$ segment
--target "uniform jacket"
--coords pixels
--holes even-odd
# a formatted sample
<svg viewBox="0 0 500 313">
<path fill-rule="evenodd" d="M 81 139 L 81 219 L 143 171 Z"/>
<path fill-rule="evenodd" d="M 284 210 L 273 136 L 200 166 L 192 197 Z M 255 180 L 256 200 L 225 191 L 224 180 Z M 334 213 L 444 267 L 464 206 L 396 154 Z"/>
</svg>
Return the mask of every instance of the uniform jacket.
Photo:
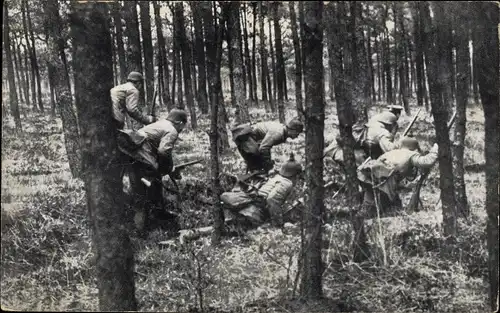
<svg viewBox="0 0 500 313">
<path fill-rule="evenodd" d="M 291 193 L 293 189 L 293 182 L 289 179 L 285 177 L 278 174 L 269 180 L 260 187 L 258 193 L 266 198 L 267 209 L 268 209 L 271 219 L 276 220 L 274 221 L 282 222 L 283 217 L 283 213 L 285 212 L 284 204 L 288 197 Z"/>
<path fill-rule="evenodd" d="M 141 147 L 135 151 L 127 151 L 126 154 L 141 162 L 145 163 L 156 170 L 159 170 L 159 159 L 163 158 L 167 158 L 170 163 L 172 162 L 172 151 L 178 137 L 178 132 L 170 120 L 163 119 L 145 126 L 134 133 L 139 137 L 145 138 L 144 139 Z"/>
<path fill-rule="evenodd" d="M 270 154 L 270 149 L 274 146 L 286 142 L 286 126 L 276 121 L 267 121 L 265 122 L 260 122 L 252 125 L 252 129 L 251 136 L 259 145 L 259 152 L 264 155 Z"/>
<path fill-rule="evenodd" d="M 125 121 L 126 115 L 128 115 L 134 119 L 144 124 L 148 124 L 148 118 L 142 112 L 139 107 L 140 91 L 130 82 L 113 87 L 110 91 L 112 102 L 112 111 L 113 117 L 119 124 L 124 125 Z"/>
<path fill-rule="evenodd" d="M 364 164 L 358 167 L 357 175 L 359 180 L 364 183 L 369 184 L 387 194 L 392 201 L 395 198 L 397 185 L 402 178 L 410 173 L 414 167 L 421 169 L 428 169 L 437 161 L 437 151 L 432 149 L 427 155 L 421 155 L 418 151 L 414 151 L 404 148 L 400 148 L 385 153 L 376 160 L 371 160 Z"/>
<path fill-rule="evenodd" d="M 383 124 L 377 121 L 367 123 L 367 127 L 366 140 L 375 144 L 378 144 L 383 153 L 396 149 L 399 146 L 394 142 L 394 138 L 393 134 L 386 129 Z"/>
</svg>

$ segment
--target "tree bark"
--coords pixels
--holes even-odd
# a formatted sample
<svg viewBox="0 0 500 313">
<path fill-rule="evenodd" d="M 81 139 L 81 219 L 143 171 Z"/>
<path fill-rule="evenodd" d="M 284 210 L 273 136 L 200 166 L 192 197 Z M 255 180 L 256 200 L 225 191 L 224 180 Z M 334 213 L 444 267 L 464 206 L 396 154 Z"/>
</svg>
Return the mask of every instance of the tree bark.
<svg viewBox="0 0 500 313">
<path fill-rule="evenodd" d="M 457 74 L 456 80 L 457 84 L 456 105 L 456 118 L 454 132 L 454 138 L 452 147 L 453 157 L 453 167 L 456 197 L 457 211 L 464 217 L 468 217 L 470 214 L 466 192 L 464 174 L 464 147 L 466 127 L 466 110 L 469 96 L 470 78 L 469 34 L 469 25 L 468 21 L 469 5 L 464 2 L 457 4 L 462 22 L 457 24 L 456 32 Z"/>
<path fill-rule="evenodd" d="M 193 14 L 195 37 L 196 55 L 196 61 L 198 68 L 198 88 L 197 99 L 200 110 L 203 114 L 207 114 L 209 105 L 208 106 L 207 84 L 206 65 L 205 46 L 203 32 L 203 22 L 202 15 L 200 9 L 200 3 L 196 1 L 191 1 L 191 6 Z"/>
<path fill-rule="evenodd" d="M 45 5 L 46 27 L 49 36 L 48 40 L 49 62 L 54 71 L 54 88 L 61 117 L 63 128 L 65 146 L 71 173 L 74 178 L 81 178 L 82 174 L 82 150 L 77 116 L 73 106 L 73 101 L 68 73 L 68 65 L 65 50 L 65 41 L 62 33 L 64 26 L 61 18 L 59 14 L 59 4 L 57 0 L 46 0 Z M 109 99 L 109 90 L 107 96 Z"/>
<path fill-rule="evenodd" d="M 479 71 L 479 66 L 478 62 L 480 51 L 480 36 L 481 36 L 476 30 L 477 25 L 473 25 L 472 37 L 473 43 L 473 51 L 472 55 L 473 63 L 472 61 L 473 69 L 473 95 L 475 103 L 479 103 L 478 77 L 480 76 Z"/>
<path fill-rule="evenodd" d="M 445 95 L 445 87 L 448 75 L 442 72 L 447 70 L 446 63 L 446 49 L 445 45 L 447 38 L 444 24 L 446 4 L 436 2 L 432 2 L 434 15 L 434 19 L 431 21 L 429 10 L 428 6 L 424 6 L 426 22 L 425 25 L 432 25 L 434 31 L 427 39 L 426 46 L 429 56 L 430 67 L 427 69 L 428 73 L 432 111 L 436 134 L 436 140 L 439 146 L 439 160 L 441 199 L 443 215 L 443 227 L 445 236 L 455 236 L 457 231 L 457 219 L 454 187 L 450 144 L 450 140 L 447 127 L 447 123 L 450 115 L 448 111 L 449 105 L 444 101 L 450 101 Z"/>
<path fill-rule="evenodd" d="M 53 65 L 48 62 L 47 63 L 48 76 L 50 92 L 51 112 L 52 117 L 56 117 L 56 111 L 57 105 L 55 97 L 55 78 L 54 73 L 55 75 L 55 69 Z"/>
<path fill-rule="evenodd" d="M 15 42 L 15 38 L 10 39 L 9 37 L 9 39 L 11 46 L 11 57 L 14 63 L 15 67 L 14 72 L 16 81 L 17 89 L 16 94 L 17 92 L 19 102 L 24 102 L 23 95 L 23 83 L 21 79 L 20 72 L 21 72 L 19 58 L 18 60 L 18 55 Z"/>
<path fill-rule="evenodd" d="M 259 33 L 260 44 L 261 70 L 261 87 L 262 99 L 266 104 L 266 113 L 268 107 L 266 102 L 268 101 L 267 92 L 268 92 L 267 87 L 267 78 L 269 75 L 268 63 L 268 59 L 267 52 L 265 44 L 266 40 L 264 30 L 264 16 L 262 2 L 259 2 L 259 27 L 260 35 Z"/>
<path fill-rule="evenodd" d="M 382 72 L 381 59 L 382 61 L 381 54 L 381 49 L 379 46 L 379 41 L 377 40 L 378 36 L 375 39 L 375 47 L 377 55 L 377 100 L 381 102 L 381 90 L 383 90 L 382 79 Z"/>
<path fill-rule="evenodd" d="M 243 31 L 244 51 L 245 57 L 245 62 L 244 66 L 247 74 L 244 82 L 248 81 L 248 92 L 249 98 L 252 102 L 254 101 L 253 86 L 254 81 L 252 79 L 252 72 L 253 68 L 251 65 L 251 60 L 250 55 L 249 44 L 247 24 L 246 3 L 244 3 L 244 17 L 243 22 L 244 26 Z M 246 93 L 246 84 L 245 86 L 245 95 Z"/>
<path fill-rule="evenodd" d="M 252 47 L 252 61 L 251 65 L 252 69 L 252 73 L 251 77 L 252 83 L 253 88 L 251 90 L 255 103 L 256 106 L 258 106 L 257 85 L 257 76 L 256 55 L 256 24 L 257 6 L 257 2 L 252 2 L 253 14 L 253 22 Z"/>
<path fill-rule="evenodd" d="M 168 63 L 166 44 L 165 39 L 163 35 L 162 24 L 160 16 L 160 7 L 157 1 L 153 1 L 154 12 L 155 16 L 155 23 L 157 34 L 158 45 L 159 47 L 158 51 L 162 70 L 161 81 L 162 86 L 161 91 L 163 102 L 167 104 L 167 108 L 169 111 L 172 109 L 172 105 L 169 86 L 170 84 L 170 75 Z M 207 113 L 207 109 L 204 112 L 202 108 L 202 113 Z M 205 92 L 205 100 L 206 98 L 206 90 Z"/>
<path fill-rule="evenodd" d="M 28 25 L 28 28 L 30 36 L 31 42 L 31 50 L 32 66 L 34 70 L 34 73 L 36 77 L 37 97 L 38 106 L 41 112 L 44 113 L 44 106 L 42 98 L 41 85 L 41 80 L 39 66 L 35 46 L 35 41 L 31 19 L 30 10 L 29 12 L 27 0 L 24 1 Z"/>
<path fill-rule="evenodd" d="M 119 69 L 119 83 L 121 84 L 126 82 L 128 73 L 127 72 L 127 68 L 126 57 L 123 39 L 123 29 L 122 18 L 120 13 L 121 7 L 121 2 L 117 2 L 112 5 L 112 9 L 113 19 L 115 26 L 116 39 L 118 59 Z"/>
<path fill-rule="evenodd" d="M 300 42 L 298 34 L 296 17 L 295 8 L 295 2 L 290 0 L 289 5 L 293 43 L 294 47 L 295 61 L 295 88 L 296 106 L 298 117 L 304 122 L 303 110 L 302 87 L 302 69 L 301 58 L 302 60 Z"/>
<path fill-rule="evenodd" d="M 86 123 L 81 123 L 83 150 L 84 179 L 86 191 L 88 210 L 93 232 L 92 238 L 96 255 L 96 273 L 100 311 L 134 311 L 138 308 L 135 296 L 134 275 L 134 259 L 132 247 L 125 224 L 125 212 L 123 208 L 121 170 L 117 163 L 119 153 L 114 136 L 110 136 L 113 132 L 111 109 L 111 100 L 108 92 L 112 88 L 111 47 L 109 29 L 107 22 L 108 6 L 104 3 L 87 2 L 85 3 L 72 3 L 71 34 L 73 41 L 73 65 L 75 77 L 75 98 L 80 117 Z"/>
<path fill-rule="evenodd" d="M 306 155 L 306 163 L 309 167 L 306 171 L 306 179 L 308 199 L 306 206 L 307 213 L 305 222 L 306 234 L 306 240 L 303 263 L 303 270 L 301 286 L 301 295 L 307 299 L 318 299 L 323 296 L 322 281 L 323 268 L 322 255 L 322 221 L 324 210 L 323 151 L 324 147 L 324 128 L 325 108 L 323 62 L 323 1 L 310 1 L 305 4 L 305 39 L 303 48 L 306 55 L 305 72 L 305 91 L 306 99 L 305 103 Z"/>
<path fill-rule="evenodd" d="M 17 93 L 15 85 L 15 77 L 13 65 L 12 54 L 10 44 L 10 38 L 8 8 L 8 2 L 4 2 L 3 22 L 4 38 L 4 46 L 7 64 L 7 71 L 9 90 L 9 101 L 10 111 L 14 119 L 17 132 L 22 132 L 22 126 L 20 116 L 19 106 Z"/>
<path fill-rule="evenodd" d="M 33 102 L 33 109 L 38 112 L 38 106 L 36 94 L 36 79 L 34 67 L 34 61 L 33 63 L 31 44 L 29 38 L 28 23 L 27 25 L 26 14 L 27 12 L 25 4 L 25 0 L 22 0 L 22 8 L 23 30 L 26 44 L 25 49 L 25 58 L 28 57 L 30 61 L 30 74 L 31 98 Z"/>
<path fill-rule="evenodd" d="M 284 65 L 283 50 L 281 36 L 280 18 L 279 17 L 278 12 L 280 4 L 279 2 L 272 2 L 272 7 L 274 27 L 274 34 L 276 54 L 276 67 L 277 85 L 278 103 L 278 107 L 283 107 L 285 83 L 285 70 Z"/>
<path fill-rule="evenodd" d="M 407 58 L 405 56 L 406 45 L 405 40 L 405 33 L 403 17 L 403 13 L 399 3 L 394 1 L 394 12 L 397 17 L 398 28 L 395 28 L 396 38 L 396 57 L 398 60 L 398 70 L 400 86 L 400 98 L 402 99 L 404 110 L 407 115 L 411 115 L 410 109 L 408 101 L 408 89 L 407 74 L 406 76 L 407 70 L 405 66 Z"/>
<path fill-rule="evenodd" d="M 182 2 L 176 2 L 175 7 L 178 28 L 177 29 L 176 36 L 179 40 L 179 47 L 182 53 L 184 89 L 186 97 L 186 102 L 188 109 L 190 113 L 190 117 L 192 129 L 197 129 L 197 120 L 194 102 L 194 98 L 193 94 L 191 74 L 191 58 L 192 60 L 191 51 L 187 39 L 185 25 L 184 10 Z"/>
<path fill-rule="evenodd" d="M 244 76 L 243 57 L 240 53 L 241 49 L 238 38 L 241 34 L 240 24 L 238 18 L 239 15 L 240 1 L 232 1 L 225 4 L 225 12 L 226 10 L 228 37 L 231 39 L 229 43 L 229 54 L 232 58 L 233 66 L 234 84 L 235 90 L 234 94 L 237 107 L 235 124 L 237 124 L 250 122 L 250 118 L 248 110 L 248 106 L 245 100 L 243 76 Z M 252 93 L 252 88 L 250 90 Z"/>
<path fill-rule="evenodd" d="M 25 92 L 27 101 L 26 101 L 28 108 L 30 105 L 30 92 L 32 89 L 30 88 L 31 74 L 30 76 L 31 72 L 30 65 L 28 61 L 28 52 L 26 46 L 22 43 L 23 51 L 24 67 L 26 86 L 26 90 Z M 36 111 L 36 104 L 34 104 L 33 107 Z M 31 100 L 32 100 L 36 102 L 36 99 L 31 98 Z"/>
<path fill-rule="evenodd" d="M 22 88 L 24 95 L 24 99 L 27 106 L 29 107 L 30 102 L 29 95 L 30 91 L 29 84 L 29 79 L 28 72 L 29 70 L 26 62 L 24 62 L 25 58 L 23 58 L 23 54 L 21 52 L 21 44 L 16 41 L 15 41 L 17 53 L 17 55 L 19 63 L 19 67 L 22 84 Z M 21 38 L 18 39 L 21 40 Z"/>
<path fill-rule="evenodd" d="M 272 35 L 272 30 L 271 19 L 272 18 L 268 17 L 268 22 L 269 42 L 270 48 L 271 64 L 272 78 L 273 84 L 272 93 L 273 97 L 272 97 L 274 101 L 277 100 L 277 70 L 276 65 Z M 278 105 L 278 110 L 280 110 L 279 103 Z"/>
<path fill-rule="evenodd" d="M 499 167 L 500 149 L 499 145 L 500 137 L 499 98 L 499 35 L 498 31 L 499 17 L 499 11 L 498 4 L 493 2 L 473 2 L 469 4 L 473 7 L 472 12 L 476 12 L 477 16 L 476 20 L 477 56 L 477 72 L 480 96 L 484 111 L 485 123 L 485 148 L 486 188 L 486 199 L 485 204 L 487 215 L 487 239 L 490 294 L 490 306 L 492 311 L 498 311 L 499 291 L 498 280 L 499 270 L 498 266 L 499 256 L 499 244 L 498 240 L 499 232 L 498 225 L 499 211 L 498 207 L 499 199 Z"/>
<path fill-rule="evenodd" d="M 116 44 L 115 42 L 116 36 L 114 33 L 113 27 L 112 29 L 111 27 L 110 31 L 112 47 L 112 58 L 113 78 L 113 84 L 114 86 L 118 85 L 118 78 L 119 74 L 118 70 L 116 52 Z"/>
<path fill-rule="evenodd" d="M 146 106 L 151 104 L 154 91 L 154 79 L 153 50 L 151 30 L 150 9 L 150 1 L 139 1 L 140 13 L 140 21 L 142 37 L 142 47 L 144 56 L 145 76 L 144 83 L 146 91 Z"/>
<path fill-rule="evenodd" d="M 415 61 L 416 65 L 417 99 L 417 105 L 421 107 L 423 106 L 423 88 L 424 90 L 423 77 L 424 73 L 423 52 L 422 48 L 423 46 L 422 39 L 422 35 L 421 37 L 423 27 L 420 23 L 421 18 L 420 15 L 421 15 L 418 3 L 412 3 L 412 8 L 413 30 L 414 41 L 415 43 L 416 57 Z"/>
</svg>

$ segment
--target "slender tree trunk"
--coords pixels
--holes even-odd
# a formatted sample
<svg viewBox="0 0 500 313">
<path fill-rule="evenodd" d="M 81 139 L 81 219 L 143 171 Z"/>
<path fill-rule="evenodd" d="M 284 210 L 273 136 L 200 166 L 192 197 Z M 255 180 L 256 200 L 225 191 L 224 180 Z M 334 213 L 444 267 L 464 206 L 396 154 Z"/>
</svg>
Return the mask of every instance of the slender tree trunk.
<svg viewBox="0 0 500 313">
<path fill-rule="evenodd" d="M 122 18 L 120 13 L 121 9 L 121 3 L 118 1 L 112 5 L 112 9 L 113 19 L 115 26 L 116 39 L 117 49 L 119 68 L 120 69 L 119 74 L 119 83 L 125 83 L 128 75 L 127 70 L 127 66 L 126 57 L 123 39 L 123 29 Z"/>
<path fill-rule="evenodd" d="M 17 56 L 19 63 L 20 74 L 22 83 L 22 89 L 24 94 L 24 98 L 26 106 L 29 107 L 30 102 L 29 95 L 30 91 L 29 86 L 29 81 L 27 64 L 23 61 L 25 60 L 21 52 L 21 44 L 15 42 L 16 46 Z M 21 38 L 18 39 L 21 40 Z"/>
<path fill-rule="evenodd" d="M 137 311 L 137 302 L 135 298 L 134 273 L 134 255 L 125 224 L 125 212 L 123 208 L 121 173 L 120 166 L 115 164 L 119 154 L 114 136 L 108 136 L 113 132 L 111 120 L 111 100 L 108 92 L 112 88 L 111 43 L 107 20 L 108 6 L 104 3 L 84 3 L 73 4 L 71 31 L 73 42 L 73 65 L 75 77 L 75 99 L 79 114 L 84 122 L 81 126 L 84 147 L 83 158 L 88 211 L 93 231 L 93 242 L 96 253 L 96 272 L 100 311 Z"/>
<path fill-rule="evenodd" d="M 302 52 L 301 54 L 302 58 L 301 63 L 303 68 L 302 69 L 302 73 L 306 72 L 305 71 L 304 67 L 305 65 L 305 61 L 306 57 L 304 51 L 305 32 L 304 27 L 305 23 L 304 18 L 305 11 L 304 6 L 304 2 L 302 1 L 298 1 L 299 11 L 299 31 L 301 46 Z M 304 85 L 305 87 L 305 83 L 304 81 Z"/>
<path fill-rule="evenodd" d="M 411 115 L 410 109 L 408 101 L 408 97 L 407 66 L 407 58 L 405 54 L 406 48 L 404 23 L 403 18 L 403 13 L 399 3 L 395 1 L 394 7 L 397 18 L 398 25 L 397 32 L 397 45 L 396 56 L 398 60 L 398 67 L 400 86 L 400 96 L 402 100 L 405 112 L 407 115 Z"/>
<path fill-rule="evenodd" d="M 307 250 L 303 251 L 304 255 L 303 264 L 303 272 L 301 286 L 301 295 L 307 299 L 318 299 L 323 296 L 322 281 L 323 268 L 322 255 L 322 220 L 324 212 L 323 152 L 324 146 L 324 117 L 325 107 L 323 65 L 323 23 L 322 19 L 323 11 L 323 1 L 310 1 L 305 4 L 305 26 L 307 30 L 303 48 L 306 55 L 305 73 L 305 91 L 306 99 L 305 103 L 306 145 L 306 164 L 310 165 L 306 173 L 306 183 L 309 187 L 306 208 L 307 212 L 305 221 Z"/>
<path fill-rule="evenodd" d="M 154 79 L 153 50 L 151 30 L 150 9 L 150 1 L 139 1 L 140 13 L 140 21 L 142 37 L 142 45 L 144 56 L 145 74 L 145 78 L 144 83 L 146 91 L 146 105 L 151 105 L 154 91 Z"/>
<path fill-rule="evenodd" d="M 447 127 L 447 123 L 449 118 L 448 104 L 443 101 L 450 101 L 445 95 L 445 86 L 447 82 L 447 75 L 440 72 L 447 70 L 446 63 L 445 44 L 447 40 L 447 36 L 443 23 L 446 23 L 444 13 L 448 8 L 446 4 L 433 2 L 434 19 L 431 23 L 429 8 L 424 5 L 424 16 L 426 20 L 426 25 L 432 25 L 436 31 L 427 38 L 426 45 L 429 56 L 430 67 L 427 69 L 428 73 L 432 111 L 436 133 L 436 140 L 439 146 L 439 159 L 440 179 L 441 199 L 443 214 L 443 227 L 445 236 L 455 236 L 457 231 L 456 218 L 457 220 L 451 156 L 450 141 Z"/>
<path fill-rule="evenodd" d="M 41 83 L 40 73 L 38 61 L 36 53 L 35 44 L 35 40 L 34 36 L 33 29 L 30 12 L 28 8 L 27 0 L 24 1 L 28 25 L 29 32 L 31 41 L 31 49 L 32 63 L 34 71 L 36 78 L 38 107 L 43 114 L 44 110 L 44 107 L 42 98 Z"/>
<path fill-rule="evenodd" d="M 244 49 L 245 57 L 245 64 L 244 64 L 247 75 L 246 74 L 245 82 L 248 81 L 248 90 L 249 98 L 253 103 L 254 99 L 253 88 L 252 72 L 253 68 L 251 65 L 251 60 L 250 55 L 249 44 L 247 24 L 246 3 L 244 3 L 244 17 L 243 22 L 244 26 L 243 31 Z M 246 93 L 246 83 L 245 85 L 245 95 Z"/>
<path fill-rule="evenodd" d="M 113 78 L 113 84 L 114 86 L 118 85 L 118 78 L 119 74 L 117 65 L 116 48 L 116 44 L 115 42 L 116 36 L 113 32 L 113 26 L 110 30 L 111 40 L 112 46 L 111 44 L 112 50 L 112 58 Z"/>
<path fill-rule="evenodd" d="M 170 84 L 169 77 L 170 76 L 167 55 L 166 44 L 165 39 L 163 35 L 162 24 L 160 16 L 160 7 L 157 1 L 153 1 L 154 12 L 155 18 L 155 25 L 156 27 L 158 44 L 159 64 L 161 64 L 161 71 L 159 70 L 159 74 L 161 73 L 161 78 L 160 82 L 162 87 L 160 88 L 163 102 L 167 104 L 167 109 L 170 111 L 172 108 L 172 104 L 170 95 L 169 84 Z M 207 113 L 207 109 L 205 107 L 205 112 L 202 108 L 201 110 L 203 113 Z M 205 100 L 204 104 L 206 105 L 206 87 L 205 90 Z M 200 97 L 203 95 L 200 93 Z"/>
<path fill-rule="evenodd" d="M 386 28 L 384 47 L 384 64 L 386 80 L 386 101 L 391 104 L 393 103 L 393 88 L 391 74 L 390 54 L 389 47 L 389 46 L 388 32 Z"/>
<path fill-rule="evenodd" d="M 45 12 L 47 27 L 49 34 L 48 44 L 49 56 L 49 62 L 54 71 L 53 85 L 57 100 L 57 105 L 61 114 L 66 152 L 68 157 L 69 167 L 74 178 L 81 178 L 82 172 L 82 150 L 77 116 L 73 106 L 73 100 L 71 92 L 69 77 L 67 73 L 68 64 L 66 59 L 65 48 L 65 44 L 62 31 L 64 26 L 61 18 L 59 14 L 59 5 L 57 0 L 47 0 L 45 3 Z"/>
<path fill-rule="evenodd" d="M 250 122 L 250 118 L 248 110 L 248 106 L 245 100 L 243 75 L 244 77 L 243 57 L 240 53 L 241 49 L 239 40 L 237 40 L 238 36 L 241 36 L 240 24 L 238 18 L 239 15 L 240 1 L 232 1 L 225 4 L 225 12 L 226 10 L 228 37 L 231 39 L 229 43 L 229 54 L 232 58 L 234 81 L 234 95 L 237 108 L 236 115 L 236 119 L 235 123 L 238 124 Z M 251 93 L 252 89 L 250 89 Z"/>
<path fill-rule="evenodd" d="M 23 30 L 26 44 L 25 49 L 25 58 L 29 58 L 30 62 L 30 78 L 31 94 L 31 98 L 33 102 L 33 109 L 38 112 L 38 105 L 36 95 L 36 79 L 32 54 L 31 44 L 29 39 L 29 35 L 28 26 L 26 19 L 26 12 L 25 0 L 23 0 L 22 4 L 22 8 Z"/>
<path fill-rule="evenodd" d="M 252 2 L 253 14 L 253 21 L 252 48 L 253 52 L 252 53 L 252 64 L 251 62 L 252 70 L 252 75 L 251 77 L 253 89 L 252 87 L 251 92 L 253 92 L 253 96 L 255 103 L 256 106 L 258 106 L 257 84 L 257 76 L 256 55 L 256 24 L 257 6 L 257 2 Z"/>
<path fill-rule="evenodd" d="M 211 167 L 211 184 L 215 203 L 212 214 L 214 222 L 214 230 L 212 234 L 212 245 L 219 245 L 221 240 L 222 234 L 224 227 L 224 215 L 222 207 L 219 204 L 222 191 L 219 178 L 219 173 L 220 165 L 219 161 L 220 141 L 219 135 L 220 135 L 219 107 L 220 101 L 219 97 L 221 88 L 220 72 L 222 55 L 222 42 L 223 32 L 222 28 L 223 20 L 219 26 L 216 34 L 214 25 L 215 19 L 210 7 L 205 3 L 203 5 L 204 15 L 203 13 L 205 28 L 205 42 L 207 49 L 207 64 L 210 95 L 211 110 L 210 143 Z M 213 17 L 209 20 L 207 19 Z"/>
<path fill-rule="evenodd" d="M 274 34 L 276 54 L 276 69 L 277 85 L 278 103 L 278 107 L 283 106 L 284 96 L 284 87 L 285 72 L 283 54 L 283 50 L 281 38 L 281 29 L 279 23 L 279 17 L 278 13 L 279 7 L 279 2 L 273 2 L 272 7 L 274 27 Z"/>
<path fill-rule="evenodd" d="M 289 7 L 292 33 L 294 49 L 295 59 L 295 89 L 296 105 L 297 113 L 299 117 L 303 122 L 304 119 L 303 114 L 302 83 L 302 79 L 301 50 L 296 21 L 295 4 L 294 0 L 289 2 Z M 331 88 L 329 92 L 332 92 Z"/>
<path fill-rule="evenodd" d="M 176 107 L 179 108 L 184 109 L 183 89 L 182 84 L 183 79 L 182 74 L 182 61 L 179 41 L 179 37 L 175 36 L 174 41 L 174 57 L 176 81 L 176 90 L 173 90 L 174 93 L 177 93 L 177 103 Z M 176 25 L 174 28 L 174 34 L 177 34 L 178 30 L 177 29 L 179 24 L 175 23 Z"/>
<path fill-rule="evenodd" d="M 270 48 L 271 64 L 272 77 L 273 82 L 273 86 L 272 90 L 273 100 L 277 100 L 277 72 L 276 63 L 275 59 L 273 42 L 272 35 L 272 31 L 271 18 L 268 18 L 269 39 Z M 279 109 L 279 103 L 278 105 L 278 111 Z"/>
<path fill-rule="evenodd" d="M 464 147 L 466 127 L 466 111 L 469 95 L 470 77 L 469 35 L 469 25 L 467 16 L 463 14 L 465 22 L 457 24 L 456 48 L 457 54 L 457 75 L 456 118 L 454 132 L 454 141 L 452 146 L 453 158 L 453 164 L 455 188 L 457 204 L 457 210 L 462 216 L 467 217 L 471 214 L 468 205 L 464 175 Z M 465 3 L 458 3 L 459 12 L 469 12 L 469 5 Z"/>
<path fill-rule="evenodd" d="M 54 75 L 55 69 L 53 65 L 48 62 L 47 63 L 48 76 L 50 93 L 51 113 L 52 117 L 56 117 L 56 108 L 57 106 L 55 98 L 55 86 L 54 88 L 55 83 L 55 79 Z"/>
<path fill-rule="evenodd" d="M 195 52 L 196 63 L 198 67 L 198 89 L 197 98 L 198 104 L 200 111 L 204 114 L 208 114 L 208 104 L 206 66 L 204 46 L 203 25 L 202 15 L 200 9 L 200 3 L 196 1 L 192 1 L 191 5 L 193 16 L 195 39 L 195 46 L 196 54 Z"/>
<path fill-rule="evenodd" d="M 27 49 L 25 45 L 22 45 L 23 49 L 24 69 L 26 85 L 25 95 L 27 107 L 30 107 L 30 93 L 31 89 L 30 87 L 31 75 L 30 65 L 28 61 L 28 54 Z M 36 101 L 36 99 L 31 98 L 31 100 Z M 36 105 L 32 106 L 36 109 Z"/>
<path fill-rule="evenodd" d="M 226 35 L 226 39 L 228 47 L 228 51 L 227 56 L 228 54 L 229 75 L 230 90 L 231 98 L 231 106 L 236 109 L 236 110 L 235 114 L 238 119 L 239 114 L 239 110 L 237 104 L 236 98 L 236 94 L 234 78 L 234 65 L 233 54 L 229 51 L 232 49 L 230 49 L 232 41 L 231 35 L 227 31 Z"/>
<path fill-rule="evenodd" d="M 15 38 L 11 38 L 13 39 L 10 39 L 11 43 L 11 52 L 13 61 L 15 66 L 15 71 L 14 69 L 18 90 L 17 94 L 20 102 L 24 102 L 23 96 L 24 96 L 22 87 L 23 83 L 21 79 L 20 72 L 21 72 L 19 58 L 18 60 L 18 55 L 15 42 Z"/>
<path fill-rule="evenodd" d="M 485 148 L 486 188 L 486 199 L 485 204 L 487 215 L 487 237 L 490 296 L 490 306 L 492 311 L 498 311 L 499 291 L 498 280 L 499 270 L 498 265 L 499 259 L 499 244 L 498 240 L 499 232 L 499 211 L 498 207 L 499 199 L 499 169 L 500 149 L 499 145 L 500 137 L 499 96 L 499 35 L 498 31 L 499 19 L 499 11 L 498 4 L 493 2 L 472 2 L 470 4 L 477 15 L 476 21 L 477 55 L 477 77 L 479 85 L 479 91 L 484 111 L 485 121 Z"/>
<path fill-rule="evenodd" d="M 473 44 L 473 51 L 472 55 L 473 63 L 472 61 L 473 69 L 473 95 L 475 103 L 479 103 L 479 94 L 478 83 L 479 71 L 479 67 L 478 63 L 479 55 L 482 52 L 479 50 L 480 42 L 480 37 L 481 35 L 474 29 L 478 26 L 474 25 L 473 26 L 472 36 Z"/>
<path fill-rule="evenodd" d="M 371 38 L 370 34 L 370 30 L 368 30 L 367 43 L 367 58 L 369 69 L 370 76 L 369 74 L 370 80 L 369 82 L 371 95 L 372 97 L 372 101 L 374 102 L 376 101 L 375 82 L 375 76 L 373 62 L 372 57 Z"/>
<path fill-rule="evenodd" d="M 420 21 L 421 21 L 419 5 L 418 3 L 412 3 L 412 9 L 413 27 L 414 27 L 413 31 L 415 44 L 416 54 L 416 61 L 415 59 L 416 67 L 416 71 L 417 93 L 417 105 L 421 107 L 423 106 L 424 80 L 424 74 L 423 53 L 422 46 L 423 48 L 422 37 L 422 28 Z"/>
<path fill-rule="evenodd" d="M 264 30 L 264 17 L 262 5 L 262 2 L 259 2 L 259 28 L 260 34 L 259 38 L 260 44 L 261 70 L 261 87 L 262 99 L 266 104 L 266 113 L 268 107 L 267 103 L 268 99 L 267 94 L 267 78 L 269 75 L 267 50 L 265 44 L 266 40 Z"/>
<path fill-rule="evenodd" d="M 9 21 L 8 10 L 8 2 L 4 2 L 3 22 L 4 38 L 4 46 L 7 64 L 7 71 L 9 90 L 9 101 L 10 111 L 14 119 L 17 132 L 22 132 L 22 126 L 20 116 L 19 106 L 17 92 L 15 86 L 15 78 L 10 41 Z"/>
<path fill-rule="evenodd" d="M 184 85 L 184 89 L 186 97 L 186 102 L 188 109 L 190 113 L 190 117 L 192 129 L 197 129 L 197 120 L 194 102 L 194 97 L 192 92 L 191 65 L 192 56 L 191 55 L 191 50 L 188 44 L 186 33 L 185 24 L 184 11 L 182 2 L 175 2 L 175 9 L 178 28 L 177 29 L 176 36 L 179 40 L 179 44 L 180 52 L 182 52 L 182 65 Z"/>
<path fill-rule="evenodd" d="M 381 89 L 383 89 L 382 81 L 382 77 L 381 54 L 381 49 L 379 46 L 379 41 L 377 40 L 378 36 L 375 39 L 375 47 L 377 54 L 377 100 L 380 101 L 381 101 Z"/>
</svg>

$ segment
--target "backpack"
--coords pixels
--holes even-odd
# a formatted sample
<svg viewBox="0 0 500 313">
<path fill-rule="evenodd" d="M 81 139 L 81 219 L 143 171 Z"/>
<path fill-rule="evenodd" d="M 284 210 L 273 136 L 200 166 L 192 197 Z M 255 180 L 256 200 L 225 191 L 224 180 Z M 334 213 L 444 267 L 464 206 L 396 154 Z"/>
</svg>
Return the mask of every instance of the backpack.
<svg viewBox="0 0 500 313">
<path fill-rule="evenodd" d="M 231 129 L 233 140 L 240 149 L 246 153 L 251 154 L 259 154 L 259 145 L 251 135 L 252 131 L 251 123 L 246 123 L 237 126 Z"/>
</svg>

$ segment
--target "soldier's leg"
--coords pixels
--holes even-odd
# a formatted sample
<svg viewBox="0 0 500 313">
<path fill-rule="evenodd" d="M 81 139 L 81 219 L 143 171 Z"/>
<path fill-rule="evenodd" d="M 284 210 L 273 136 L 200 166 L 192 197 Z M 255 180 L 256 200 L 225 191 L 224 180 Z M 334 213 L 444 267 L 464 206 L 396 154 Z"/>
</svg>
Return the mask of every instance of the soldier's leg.
<svg viewBox="0 0 500 313">
<path fill-rule="evenodd" d="M 366 232 L 364 228 L 364 221 L 371 216 L 371 212 L 375 203 L 374 195 L 372 188 L 367 186 L 363 186 L 364 191 L 364 195 L 363 202 L 360 209 L 354 216 L 353 221 L 353 226 L 355 235 L 354 240 L 354 251 L 353 260 L 356 262 L 360 262 L 365 260 L 369 258 L 370 254 L 367 241 L 367 236 Z"/>
<path fill-rule="evenodd" d="M 147 186 L 140 180 L 145 176 L 142 167 L 137 163 L 132 166 L 131 173 L 133 177 L 131 181 L 131 185 L 133 190 L 133 206 L 135 211 L 134 218 L 134 224 L 136 230 L 141 236 L 145 234 L 146 227 L 146 223 L 148 218 L 149 211 L 148 198 Z"/>
</svg>

